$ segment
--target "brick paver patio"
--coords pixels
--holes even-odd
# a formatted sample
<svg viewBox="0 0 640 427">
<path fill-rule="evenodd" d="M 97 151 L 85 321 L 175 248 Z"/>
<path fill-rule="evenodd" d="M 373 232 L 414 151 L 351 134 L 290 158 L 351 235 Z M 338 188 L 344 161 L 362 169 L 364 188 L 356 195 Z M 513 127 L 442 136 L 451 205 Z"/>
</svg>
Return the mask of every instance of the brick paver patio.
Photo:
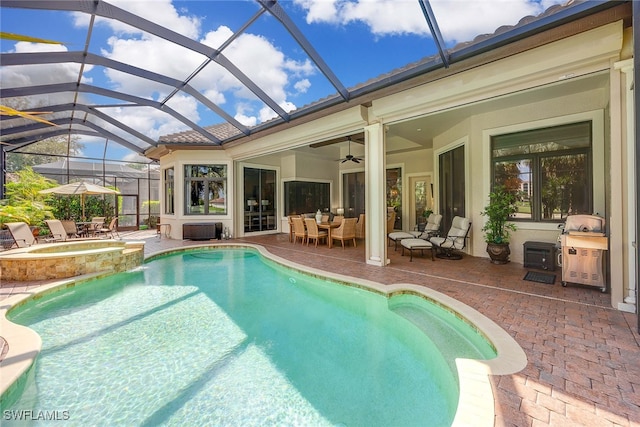
<svg viewBox="0 0 640 427">
<path fill-rule="evenodd" d="M 556 284 L 550 285 L 522 280 L 527 270 L 517 262 L 495 266 L 486 259 L 465 256 L 460 262 L 416 256 L 412 260 L 389 247 L 390 266 L 382 267 L 367 265 L 364 258 L 364 245 L 360 242 L 358 248 L 335 246 L 331 249 L 290 243 L 287 234 L 274 234 L 232 240 L 262 245 L 274 254 L 306 266 L 328 270 L 385 284 L 412 283 L 428 287 L 448 295 L 474 308 L 501 326 L 521 345 L 528 357 L 528 366 L 517 374 L 492 377 L 496 406 L 496 426 L 640 426 L 640 337 L 637 332 L 637 315 L 614 310 L 610 305 L 610 295 L 601 293 L 598 289 L 571 285 L 563 288 L 560 283 L 561 271 L 556 271 Z M 208 242 L 180 241 L 157 237 L 153 231 L 124 234 L 123 239 L 144 240 L 146 255 L 165 249 Z M 12 294 L 29 291 L 42 283 L 3 283 L 0 289 L 0 300 Z"/>
</svg>

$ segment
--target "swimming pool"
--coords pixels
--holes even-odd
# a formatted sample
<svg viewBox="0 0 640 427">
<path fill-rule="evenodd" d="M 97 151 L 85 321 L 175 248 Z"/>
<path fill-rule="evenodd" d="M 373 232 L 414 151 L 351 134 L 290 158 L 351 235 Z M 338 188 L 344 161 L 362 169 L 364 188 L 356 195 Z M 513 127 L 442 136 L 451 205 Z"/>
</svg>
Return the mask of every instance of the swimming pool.
<svg viewBox="0 0 640 427">
<path fill-rule="evenodd" d="M 37 381 L 26 380 L 19 398 L 9 409 L 41 411 L 68 411 L 69 421 L 79 424 L 110 424 L 171 425 L 209 422 L 220 425 L 257 425 L 274 424 L 317 425 L 451 425 L 459 407 L 456 363 L 449 353 L 454 350 L 459 357 L 475 359 L 495 357 L 495 350 L 455 313 L 416 296 L 411 286 L 396 287 L 392 298 L 378 288 L 367 292 L 368 283 L 349 286 L 306 275 L 266 259 L 257 249 L 237 249 L 229 250 L 191 249 L 177 254 L 158 257 L 137 270 L 107 277 L 27 302 L 11 313 L 11 320 L 33 327 L 43 337 L 44 347 L 32 372 Z M 443 347 L 450 341 L 450 322 L 463 331 L 455 348 Z M 424 330 L 440 331 L 427 337 Z M 11 404 L 12 397 L 5 395 L 5 402 Z"/>
</svg>

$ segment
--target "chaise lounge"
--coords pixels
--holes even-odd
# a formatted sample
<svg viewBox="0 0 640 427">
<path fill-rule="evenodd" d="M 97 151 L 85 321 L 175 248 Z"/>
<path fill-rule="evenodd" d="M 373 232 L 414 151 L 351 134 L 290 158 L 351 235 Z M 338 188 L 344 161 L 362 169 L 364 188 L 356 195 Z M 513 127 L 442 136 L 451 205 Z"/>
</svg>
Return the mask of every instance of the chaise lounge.
<svg viewBox="0 0 640 427">
<path fill-rule="evenodd" d="M 440 258 L 455 260 L 459 260 L 463 257 L 459 252 L 463 250 L 466 246 L 467 237 L 471 227 L 471 223 L 470 219 L 458 216 L 454 216 L 451 227 L 445 237 L 436 236 L 429 239 L 435 248 L 439 250 L 436 256 Z"/>
<path fill-rule="evenodd" d="M 413 231 L 404 231 L 392 232 L 388 234 L 389 245 L 393 240 L 394 244 L 394 251 L 397 250 L 398 241 L 402 241 L 404 239 L 428 239 L 431 237 L 438 235 L 441 225 L 442 215 L 433 213 L 429 215 L 426 223 L 416 225 Z"/>
</svg>

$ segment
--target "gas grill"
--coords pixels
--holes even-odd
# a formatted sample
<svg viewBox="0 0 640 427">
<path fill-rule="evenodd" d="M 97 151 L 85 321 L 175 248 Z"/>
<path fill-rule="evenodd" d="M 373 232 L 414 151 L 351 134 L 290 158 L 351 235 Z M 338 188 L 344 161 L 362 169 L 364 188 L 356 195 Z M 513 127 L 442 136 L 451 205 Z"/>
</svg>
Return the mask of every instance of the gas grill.
<svg viewBox="0 0 640 427">
<path fill-rule="evenodd" d="M 591 286 L 598 287 L 605 293 L 607 289 L 605 275 L 603 254 L 608 248 L 608 239 L 605 233 L 605 218 L 593 215 L 572 215 L 567 217 L 560 238 L 561 245 L 562 285 L 566 287 L 568 282 Z"/>
</svg>

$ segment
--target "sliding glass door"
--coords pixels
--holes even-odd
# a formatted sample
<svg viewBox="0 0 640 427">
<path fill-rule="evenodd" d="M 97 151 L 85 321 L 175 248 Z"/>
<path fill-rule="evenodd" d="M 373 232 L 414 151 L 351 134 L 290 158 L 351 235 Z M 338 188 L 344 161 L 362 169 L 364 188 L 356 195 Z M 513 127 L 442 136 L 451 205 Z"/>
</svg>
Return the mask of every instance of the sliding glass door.
<svg viewBox="0 0 640 427">
<path fill-rule="evenodd" d="M 252 232 L 272 230 L 277 230 L 277 210 L 275 188 L 276 190 L 276 171 L 266 169 L 250 168 L 244 167 L 244 232 Z"/>
<path fill-rule="evenodd" d="M 443 153 L 439 155 L 439 196 L 440 212 L 443 216 L 442 220 L 443 228 L 445 232 L 449 229 L 454 216 L 465 216 L 465 157 L 464 146 L 460 146 L 449 151 Z"/>
</svg>

